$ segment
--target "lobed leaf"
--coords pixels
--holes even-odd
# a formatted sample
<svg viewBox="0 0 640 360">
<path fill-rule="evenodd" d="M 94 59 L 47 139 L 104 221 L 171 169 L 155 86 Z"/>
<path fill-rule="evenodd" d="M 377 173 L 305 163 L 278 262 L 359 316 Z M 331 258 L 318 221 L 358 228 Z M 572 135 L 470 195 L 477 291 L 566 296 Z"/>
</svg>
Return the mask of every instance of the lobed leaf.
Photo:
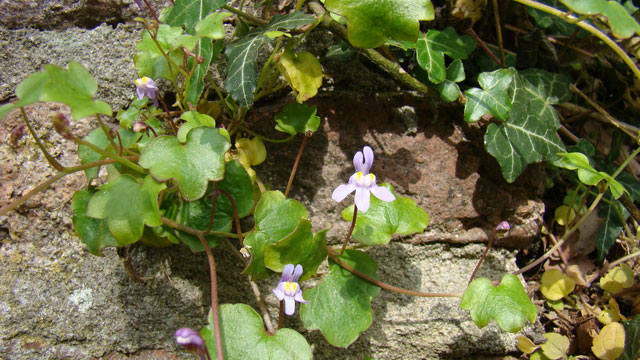
<svg viewBox="0 0 640 360">
<path fill-rule="evenodd" d="M 467 35 L 459 36 L 453 28 L 448 27 L 441 31 L 435 30 L 430 30 L 421 36 L 416 43 L 416 53 L 417 61 L 421 68 L 427 71 L 429 80 L 435 84 L 443 82 L 447 77 L 447 71 L 444 56 L 445 54 L 454 59 L 465 59 L 472 53 L 476 46 L 476 42 L 471 36 Z"/>
<path fill-rule="evenodd" d="M 217 181 L 222 179 L 224 175 L 224 155 L 231 145 L 226 137 L 221 134 L 219 129 L 208 127 L 199 127 L 189 131 L 185 145 L 181 144 L 177 138 L 172 136 L 160 136 L 156 138 L 148 145 L 143 148 L 140 155 L 139 165 L 150 170 L 150 173 L 160 181 L 165 181 L 169 179 L 176 179 L 182 196 L 188 201 L 192 201 L 198 199 L 204 195 L 209 181 Z"/>
<path fill-rule="evenodd" d="M 304 272 L 301 278 L 303 280 L 308 278 L 316 274 L 318 266 L 322 263 L 327 256 L 326 243 L 326 230 L 313 234 L 311 230 L 311 221 L 302 218 L 292 233 L 286 236 L 276 243 L 267 245 L 264 252 L 264 262 L 266 267 L 276 272 L 281 272 L 286 264 L 298 264 L 302 265 Z"/>
<path fill-rule="evenodd" d="M 395 201 L 389 202 L 382 201 L 371 194 L 371 204 L 369 210 L 365 213 L 359 212 L 356 218 L 356 224 L 352 234 L 352 238 L 363 244 L 370 245 L 380 245 L 388 243 L 393 235 L 406 235 L 423 232 L 429 224 L 429 217 L 427 213 L 416 205 L 414 200 L 407 197 L 395 195 L 392 185 L 387 184 L 380 185 L 387 187 L 396 197 Z M 354 204 L 342 211 L 343 218 L 348 221 L 352 221 Z"/>
<path fill-rule="evenodd" d="M 224 358 L 230 360 L 277 360 L 281 359 L 300 360 L 312 360 L 311 348 L 304 337 L 293 329 L 285 328 L 277 330 L 274 334 L 270 334 L 264 330 L 262 317 L 250 306 L 243 304 L 224 304 L 219 306 L 220 329 L 224 354 Z M 212 359 L 217 358 L 212 314 L 209 313 L 209 323 L 200 331 Z"/>
<path fill-rule="evenodd" d="M 320 122 L 320 118 L 316 116 L 317 108 L 316 106 L 309 106 L 305 104 L 293 103 L 285 106 L 274 118 L 277 124 L 275 128 L 279 131 L 287 133 L 291 135 L 304 134 L 309 131 L 314 132 L 318 129 Z"/>
<path fill-rule="evenodd" d="M 111 145 L 104 132 L 100 127 L 91 131 L 91 132 L 82 139 L 110 153 L 116 153 Z M 102 155 L 83 145 L 78 145 L 78 155 L 81 159 L 81 163 L 85 164 L 97 161 L 104 158 Z M 131 148 L 142 135 L 129 130 L 120 128 L 118 131 L 119 138 L 124 148 Z M 88 184 L 92 179 L 97 178 L 99 167 L 95 167 L 84 170 Z M 117 138 L 113 140 L 119 145 L 118 139 Z M 113 165 L 119 168 L 119 164 L 115 164 Z"/>
<path fill-rule="evenodd" d="M 506 120 L 511 109 L 512 101 L 512 92 L 511 87 L 515 73 L 514 68 L 507 68 L 494 71 L 481 73 L 477 78 L 482 89 L 474 88 L 469 89 L 464 93 L 467 100 L 464 111 L 464 119 L 468 122 L 476 121 L 486 114 L 490 114 L 500 120 Z"/>
<path fill-rule="evenodd" d="M 485 278 L 476 279 L 471 282 L 463 295 L 460 305 L 461 309 L 470 310 L 472 319 L 477 325 L 481 328 L 487 325 L 491 319 L 494 319 L 502 330 L 510 332 L 517 332 L 523 327 L 526 320 L 533 322 L 537 315 L 537 310 L 535 305 L 531 302 L 518 278 L 514 275 L 510 274 L 505 274 L 498 286 L 494 287 L 489 279 Z"/>
<path fill-rule="evenodd" d="M 162 225 L 157 200 L 159 192 L 166 188 L 165 184 L 158 183 L 149 176 L 145 177 L 142 184 L 138 183 L 136 179 L 128 175 L 122 175 L 115 180 L 99 187 L 99 191 L 92 196 L 87 207 L 86 216 L 97 219 L 106 219 L 109 231 L 120 245 L 127 245 L 138 241 L 142 235 L 145 224 L 152 227 Z"/>
<path fill-rule="evenodd" d="M 73 211 L 72 223 L 77 234 L 86 245 L 90 253 L 97 256 L 104 256 L 101 251 L 103 248 L 111 246 L 122 246 L 127 244 L 121 243 L 112 236 L 107 225 L 107 220 L 103 219 L 97 219 L 87 216 L 87 208 L 92 194 L 86 190 L 79 190 L 74 193 L 71 207 Z"/>
<path fill-rule="evenodd" d="M 424 20 L 434 20 L 434 9 L 430 0 L 405 0 L 401 1 L 389 0 L 325 0 L 325 6 L 329 11 L 347 17 L 347 32 L 349 42 L 355 47 L 364 48 L 374 48 L 383 45 L 387 39 L 415 42 L 419 33 L 419 21 Z"/>
<path fill-rule="evenodd" d="M 339 347 L 346 347 L 355 341 L 359 335 L 371 325 L 373 313 L 371 306 L 371 299 L 379 294 L 380 288 L 366 281 L 344 269 L 338 264 L 329 260 L 329 271 L 316 287 L 305 290 L 303 296 L 310 304 L 301 304 L 301 319 L 305 328 L 310 330 L 319 329 L 330 344 Z M 368 255 L 360 251 L 352 250 L 347 250 L 339 259 L 358 270 L 370 276 L 376 278 L 377 265 Z"/>
<path fill-rule="evenodd" d="M 263 193 L 256 207 L 254 215 L 255 227 L 247 235 L 244 240 L 245 245 L 251 245 L 252 261 L 242 273 L 250 275 L 255 279 L 265 278 L 271 275 L 273 272 L 265 266 L 264 258 L 266 246 L 277 242 L 293 233 L 301 220 L 307 219 L 307 211 L 305 207 L 294 199 L 286 199 L 284 195 L 278 191 L 268 191 Z"/>
</svg>

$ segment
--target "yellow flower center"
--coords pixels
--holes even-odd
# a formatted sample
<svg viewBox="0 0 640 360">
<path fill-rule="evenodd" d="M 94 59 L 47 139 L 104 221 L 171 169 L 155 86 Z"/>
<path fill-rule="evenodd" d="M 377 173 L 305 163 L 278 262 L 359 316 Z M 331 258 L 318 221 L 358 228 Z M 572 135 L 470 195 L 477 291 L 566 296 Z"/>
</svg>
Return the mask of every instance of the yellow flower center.
<svg viewBox="0 0 640 360">
<path fill-rule="evenodd" d="M 285 291 L 286 295 L 290 296 L 294 296 L 297 290 L 297 288 L 298 284 L 295 282 L 285 282 Z"/>
<path fill-rule="evenodd" d="M 375 174 L 371 173 L 365 175 L 361 172 L 356 173 L 356 182 L 358 186 L 366 187 L 370 187 L 371 185 L 375 183 Z"/>
</svg>

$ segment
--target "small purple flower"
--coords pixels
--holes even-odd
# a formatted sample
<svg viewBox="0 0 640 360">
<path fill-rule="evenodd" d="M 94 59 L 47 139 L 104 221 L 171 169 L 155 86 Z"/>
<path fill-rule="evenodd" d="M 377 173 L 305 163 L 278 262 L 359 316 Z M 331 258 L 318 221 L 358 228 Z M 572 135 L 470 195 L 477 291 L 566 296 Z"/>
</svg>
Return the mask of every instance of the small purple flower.
<svg viewBox="0 0 640 360">
<path fill-rule="evenodd" d="M 501 221 L 497 226 L 495 230 L 496 232 L 497 237 L 501 237 L 506 235 L 509 232 L 510 228 L 510 224 L 506 221 Z"/>
<path fill-rule="evenodd" d="M 348 184 L 342 184 L 335 189 L 332 195 L 333 200 L 339 202 L 355 190 L 355 204 L 360 211 L 365 212 L 370 208 L 370 192 L 379 199 L 387 202 L 394 201 L 395 197 L 388 188 L 382 187 L 376 185 L 376 179 L 375 175 L 369 172 L 371 168 L 374 159 L 374 155 L 372 150 L 369 146 L 365 146 L 362 152 L 357 152 L 353 158 L 353 162 L 356 172 L 350 178 Z"/>
<path fill-rule="evenodd" d="M 156 108 L 158 108 L 158 88 L 153 80 L 145 76 L 140 78 L 135 81 L 137 94 L 139 99 L 141 99 L 146 96 L 153 101 Z"/>
<path fill-rule="evenodd" d="M 208 353 L 204 339 L 202 338 L 200 334 L 189 328 L 185 327 L 179 329 L 175 332 L 176 342 L 190 352 L 199 355 L 201 359 L 205 359 L 205 355 Z"/>
<path fill-rule="evenodd" d="M 283 270 L 281 278 L 276 288 L 272 290 L 274 294 L 280 301 L 284 300 L 285 308 L 285 314 L 289 316 L 293 314 L 295 310 L 295 302 L 306 303 L 310 303 L 302 298 L 302 292 L 298 283 L 297 282 L 303 271 L 303 267 L 299 264 L 295 266 L 295 271 L 293 264 L 287 264 Z"/>
</svg>

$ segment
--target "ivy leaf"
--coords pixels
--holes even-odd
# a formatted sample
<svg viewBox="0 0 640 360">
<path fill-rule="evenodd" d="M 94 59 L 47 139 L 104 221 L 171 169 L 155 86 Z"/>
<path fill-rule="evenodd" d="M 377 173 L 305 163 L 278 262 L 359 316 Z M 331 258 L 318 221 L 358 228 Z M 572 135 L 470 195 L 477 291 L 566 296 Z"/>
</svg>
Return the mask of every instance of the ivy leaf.
<svg viewBox="0 0 640 360">
<path fill-rule="evenodd" d="M 186 142 L 183 146 L 175 136 L 159 136 L 142 149 L 138 165 L 150 170 L 151 174 L 160 181 L 175 179 L 184 198 L 188 201 L 192 201 L 198 199 L 204 195 L 209 181 L 217 181 L 222 179 L 224 175 L 224 155 L 230 147 L 229 141 L 220 132 L 218 128 L 200 127 L 189 131 Z"/>
<path fill-rule="evenodd" d="M 326 243 L 326 230 L 320 232 L 314 235 L 311 230 L 311 221 L 302 218 L 292 233 L 286 236 L 276 243 L 266 246 L 264 253 L 264 262 L 266 267 L 276 272 L 281 272 L 286 264 L 298 264 L 302 265 L 304 272 L 301 279 L 303 280 L 315 275 L 318 267 L 327 256 Z"/>
<path fill-rule="evenodd" d="M 628 212 L 621 203 L 613 199 L 609 190 L 604 197 L 609 202 L 603 201 L 599 206 L 598 216 L 604 219 L 596 235 L 596 245 L 598 257 L 600 261 L 604 260 L 609 251 L 622 231 L 624 223 L 630 214 Z"/>
<path fill-rule="evenodd" d="M 202 126 L 215 127 L 215 120 L 211 116 L 194 111 L 187 111 L 181 115 L 180 119 L 187 121 L 181 125 L 178 131 L 177 136 L 178 141 L 182 143 L 186 142 L 188 133 L 193 129 Z"/>
<path fill-rule="evenodd" d="M 115 180 L 99 187 L 100 191 L 94 194 L 89 202 L 87 209 L 87 216 L 98 219 L 107 219 L 108 228 L 113 236 L 120 244 L 125 245 L 138 241 L 142 235 L 145 224 L 152 227 L 162 225 L 157 200 L 159 192 L 166 188 L 165 184 L 155 182 L 150 176 L 146 176 L 141 185 L 132 176 L 122 175 Z"/>
<path fill-rule="evenodd" d="M 97 92 L 97 82 L 83 66 L 75 61 L 71 61 L 66 70 L 54 65 L 46 65 L 43 71 L 34 73 L 17 86 L 16 93 L 20 101 L 0 107 L 0 120 L 14 109 L 41 101 L 62 103 L 70 107 L 73 118 L 77 120 L 95 114 L 113 115 L 111 108 L 106 102 L 93 100 L 92 96 Z"/>
<path fill-rule="evenodd" d="M 237 360 L 288 359 L 293 360 L 312 360 L 311 348 L 304 337 L 293 329 L 285 328 L 277 330 L 274 334 L 270 334 L 264 330 L 262 317 L 250 306 L 243 304 L 224 304 L 219 306 L 220 329 L 224 354 L 224 359 Z M 210 312 L 208 325 L 200 331 L 212 359 L 217 357 L 212 316 Z"/>
<path fill-rule="evenodd" d="M 518 278 L 514 275 L 510 274 L 505 274 L 497 287 L 494 287 L 489 279 L 485 278 L 476 279 L 471 282 L 463 295 L 460 305 L 461 309 L 470 310 L 472 319 L 481 329 L 488 324 L 491 319 L 494 319 L 502 330 L 514 333 L 518 331 L 523 327 L 526 320 L 533 322 L 537 315 L 537 310 L 534 304 L 531 302 Z"/>
<path fill-rule="evenodd" d="M 86 215 L 89 202 L 92 194 L 86 190 L 79 190 L 74 193 L 71 207 L 74 213 L 72 220 L 74 228 L 77 234 L 87 246 L 90 253 L 97 256 L 104 256 L 101 251 L 104 248 L 110 246 L 117 246 L 126 245 L 120 243 L 113 237 L 108 229 L 106 220 L 102 219 L 94 219 Z"/>
<path fill-rule="evenodd" d="M 464 111 L 464 118 L 466 122 L 471 122 L 476 121 L 486 114 L 490 114 L 500 120 L 506 120 L 511 109 L 512 101 L 512 95 L 510 91 L 511 86 L 515 72 L 513 68 L 502 69 L 491 72 L 487 72 L 481 73 L 478 77 L 478 81 L 482 89 L 474 88 L 469 89 L 464 93 L 467 100 Z"/>
<path fill-rule="evenodd" d="M 460 89 L 456 83 L 465 80 L 465 76 L 463 64 L 460 59 L 456 59 L 447 67 L 446 74 L 446 79 L 442 82 L 433 86 L 438 92 L 443 99 L 447 102 L 453 102 L 457 100 L 460 96 Z"/>
<path fill-rule="evenodd" d="M 255 226 L 244 239 L 245 245 L 251 246 L 252 260 L 243 273 L 251 276 L 255 279 L 267 278 L 273 272 L 265 267 L 264 258 L 265 250 L 268 245 L 276 243 L 295 231 L 300 220 L 307 219 L 308 214 L 306 208 L 296 200 L 288 199 L 279 191 L 268 191 L 263 193 L 256 207 L 254 215 Z"/>
<path fill-rule="evenodd" d="M 303 296 L 310 304 L 301 304 L 301 319 L 305 328 L 312 330 L 319 329 L 330 344 L 339 347 L 346 347 L 355 341 L 362 332 L 369 328 L 372 322 L 373 311 L 371 307 L 371 299 L 379 294 L 380 288 L 366 281 L 344 269 L 338 264 L 329 260 L 329 271 L 316 287 L 305 290 Z M 377 265 L 368 255 L 360 251 L 346 250 L 340 260 L 361 272 L 376 278 Z"/>
<path fill-rule="evenodd" d="M 111 153 L 115 153 L 103 130 L 100 127 L 91 131 L 83 140 L 93 144 L 94 145 Z M 81 163 L 84 164 L 98 161 L 104 157 L 102 155 L 83 145 L 78 145 L 78 155 L 81 159 Z M 118 131 L 123 148 L 131 148 L 141 136 L 141 134 L 134 133 L 133 131 L 121 128 Z M 84 170 L 88 184 L 93 179 L 97 177 L 99 167 L 95 167 Z M 118 144 L 118 138 L 113 140 Z"/>
<path fill-rule="evenodd" d="M 318 129 L 320 122 L 320 118 L 316 116 L 317 108 L 316 106 L 309 106 L 305 104 L 293 103 L 285 106 L 274 118 L 277 123 L 275 129 L 279 131 L 287 133 L 291 135 L 304 134 L 309 131 L 314 132 Z"/>
<path fill-rule="evenodd" d="M 427 71 L 429 79 L 432 83 L 437 84 L 443 82 L 446 78 L 447 70 L 446 72 L 444 56 L 445 54 L 454 59 L 465 59 L 472 53 L 476 46 L 476 42 L 471 36 L 467 35 L 459 36 L 453 28 L 448 27 L 441 31 L 435 30 L 430 30 L 419 38 L 416 44 L 416 55 L 419 66 Z"/>
<path fill-rule="evenodd" d="M 321 64 L 314 55 L 304 50 L 295 55 L 293 51 L 287 50 L 282 55 L 278 63 L 281 72 L 289 85 L 293 90 L 296 95 L 296 102 L 301 103 L 313 97 L 317 94 L 318 89 L 322 84 L 323 73 Z"/>
<path fill-rule="evenodd" d="M 205 37 L 217 40 L 224 38 L 224 28 L 223 23 L 224 19 L 232 15 L 231 13 L 227 12 L 216 12 L 210 14 L 203 19 L 198 22 L 195 28 L 198 37 Z"/>
<path fill-rule="evenodd" d="M 623 5 L 616 1 L 598 0 L 559 0 L 565 5 L 574 12 L 583 15 L 601 15 L 607 18 L 610 27 L 613 33 L 616 37 L 624 39 L 640 33 L 640 25 L 626 9 Z"/>
<path fill-rule="evenodd" d="M 184 25 L 188 34 L 196 34 L 196 25 L 203 19 L 212 12 L 221 8 L 227 3 L 227 0 L 176 0 L 170 12 L 167 16 L 165 21 L 168 25 L 175 26 L 180 26 Z"/>
<path fill-rule="evenodd" d="M 620 360 L 632 360 L 640 358 L 640 315 L 636 315 L 633 319 L 622 322 L 625 332 L 625 344 L 624 351 L 619 359 Z"/>
<path fill-rule="evenodd" d="M 217 189 L 226 191 L 235 202 L 239 218 L 243 218 L 250 214 L 254 204 L 253 191 L 251 179 L 242 165 L 237 161 L 226 162 L 224 179 L 217 183 Z M 212 205 L 212 198 L 205 196 L 195 201 L 181 203 L 176 216 L 176 221 L 182 224 L 203 231 L 208 229 Z M 225 195 L 219 195 L 217 199 L 211 231 L 230 232 L 234 216 L 232 205 Z M 178 232 L 178 237 L 190 247 L 192 251 L 204 251 L 202 244 L 198 238 L 189 234 Z M 211 247 L 216 247 L 221 238 L 214 235 L 208 235 L 204 237 Z M 210 194 L 215 190 L 211 184 L 206 194 Z"/>
<path fill-rule="evenodd" d="M 371 196 L 371 204 L 369 209 L 366 213 L 359 212 L 356 218 L 356 224 L 352 236 L 352 238 L 363 244 L 370 245 L 380 245 L 388 243 L 393 235 L 406 235 L 423 232 L 429 224 L 429 216 L 424 210 L 415 205 L 415 201 L 410 198 L 396 195 L 391 185 L 384 183 L 382 185 L 390 190 L 396 196 L 396 200 L 391 202 L 387 202 L 380 200 L 375 196 Z M 354 204 L 342 211 L 343 218 L 348 221 L 352 221 Z"/>
<path fill-rule="evenodd" d="M 225 52 L 228 65 L 226 71 L 227 77 L 223 84 L 229 93 L 238 103 L 242 107 L 247 108 L 252 105 L 258 78 L 257 59 L 259 48 L 271 40 L 266 34 L 272 31 L 283 29 L 289 30 L 303 26 L 315 22 L 314 17 L 298 12 L 284 15 L 275 15 L 271 22 L 262 28 L 251 32 L 241 39 L 228 46 Z"/>
<path fill-rule="evenodd" d="M 560 35 L 568 37 L 572 35 L 578 29 L 577 38 L 582 38 L 589 33 L 573 24 L 571 24 L 556 16 L 530 7 L 526 7 L 528 12 L 535 22 L 537 26 L 544 30 L 547 35 Z M 562 5 L 561 0 L 542 0 L 541 2 L 551 6 L 562 11 L 567 11 L 568 9 Z"/>
<path fill-rule="evenodd" d="M 375 48 L 384 44 L 388 39 L 415 42 L 419 33 L 419 21 L 424 20 L 434 20 L 434 9 L 430 0 L 406 0 L 402 1 L 388 0 L 325 0 L 325 6 L 329 11 L 347 17 L 348 40 L 354 47 L 363 48 Z"/>
<path fill-rule="evenodd" d="M 537 69 L 529 69 L 515 75 L 512 83 L 513 93 L 513 99 L 508 120 L 499 125 L 494 123 L 490 124 L 485 135 L 485 147 L 490 154 L 495 157 L 500 165 L 503 176 L 508 182 L 513 182 L 524 170 L 528 164 L 546 160 L 555 160 L 556 154 L 566 151 L 556 132 L 560 126 L 557 114 L 552 104 L 568 100 L 571 96 L 568 88 L 570 79 L 566 76 Z"/>
</svg>

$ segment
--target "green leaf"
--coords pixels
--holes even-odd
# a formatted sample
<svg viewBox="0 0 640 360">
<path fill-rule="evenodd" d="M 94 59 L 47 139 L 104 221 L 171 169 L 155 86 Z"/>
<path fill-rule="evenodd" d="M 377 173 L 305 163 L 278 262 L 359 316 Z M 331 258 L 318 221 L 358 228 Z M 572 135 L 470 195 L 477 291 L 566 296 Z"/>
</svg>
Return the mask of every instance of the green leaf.
<svg viewBox="0 0 640 360">
<path fill-rule="evenodd" d="M 607 18 L 610 27 L 613 33 L 616 37 L 624 39 L 640 33 L 640 25 L 620 2 L 603 0 L 559 0 L 565 5 L 573 11 L 579 14 L 588 15 L 602 15 Z"/>
<path fill-rule="evenodd" d="M 198 199 L 204 195 L 209 181 L 217 181 L 222 179 L 224 175 L 224 155 L 230 147 L 229 141 L 220 132 L 218 128 L 200 127 L 189 131 L 186 142 L 183 146 L 175 136 L 160 136 L 156 138 L 148 145 L 143 148 L 139 160 L 139 165 L 150 170 L 151 174 L 160 181 L 176 179 L 182 195 L 188 202 Z"/>
<path fill-rule="evenodd" d="M 261 360 L 265 359 L 272 360 L 286 359 L 295 360 L 308 360 L 312 359 L 311 349 L 305 338 L 293 329 L 285 328 L 277 330 L 274 334 L 270 334 L 264 330 L 262 317 L 250 306 L 243 304 L 224 304 L 219 307 L 220 328 L 224 358 L 230 360 Z M 217 358 L 212 314 L 210 312 L 208 325 L 200 331 L 212 359 Z"/>
<path fill-rule="evenodd" d="M 257 61 L 258 51 L 260 47 L 272 40 L 265 34 L 271 31 L 282 29 L 288 30 L 300 27 L 314 22 L 316 20 L 312 16 L 304 14 L 299 12 L 283 15 L 275 15 L 271 22 L 262 28 L 251 32 L 241 39 L 228 46 L 225 52 L 226 59 L 228 64 L 226 70 L 227 77 L 223 84 L 229 93 L 238 103 L 242 107 L 246 108 L 250 107 L 253 102 L 254 95 L 257 85 L 258 76 Z"/>
<path fill-rule="evenodd" d="M 217 183 L 217 189 L 226 191 L 232 198 L 236 205 L 239 219 L 250 214 L 254 204 L 252 181 L 245 169 L 238 161 L 226 162 L 224 179 Z M 181 202 L 175 221 L 198 230 L 207 230 L 211 216 L 212 198 L 205 196 L 194 202 Z M 231 203 L 226 196 L 221 195 L 217 197 L 213 223 L 211 230 L 216 231 L 227 232 L 231 231 L 234 215 Z M 197 237 L 186 233 L 178 232 L 178 237 L 190 247 L 192 251 L 204 251 L 202 244 Z M 216 247 L 221 237 L 208 234 L 205 238 L 211 247 Z M 211 184 L 205 194 L 210 194 L 215 190 Z"/>
<path fill-rule="evenodd" d="M 171 11 L 167 16 L 165 21 L 168 25 L 175 26 L 180 26 L 184 25 L 188 34 L 196 34 L 196 25 L 203 19 L 212 12 L 221 8 L 226 4 L 227 0 L 176 0 Z"/>
<path fill-rule="evenodd" d="M 489 279 L 485 278 L 476 279 L 471 282 L 463 295 L 460 305 L 461 309 L 470 310 L 472 319 L 477 325 L 481 328 L 487 325 L 491 319 L 494 319 L 502 330 L 510 332 L 518 332 L 524 325 L 526 320 L 533 322 L 537 315 L 537 310 L 535 306 L 528 297 L 520 281 L 515 275 L 509 274 L 505 274 L 497 287 L 494 287 Z"/>
<path fill-rule="evenodd" d="M 464 93 L 467 99 L 464 111 L 464 118 L 466 122 L 476 121 L 486 114 L 490 114 L 500 120 L 506 120 L 511 109 L 512 101 L 511 87 L 515 73 L 514 69 L 511 68 L 507 69 L 502 69 L 491 72 L 481 73 L 478 77 L 478 81 L 482 89 L 474 88 L 469 89 Z"/>
<path fill-rule="evenodd" d="M 566 336 L 556 333 L 545 333 L 544 336 L 546 338 L 546 342 L 540 345 L 541 350 L 546 357 L 552 360 L 556 360 L 562 358 L 566 358 L 570 343 L 568 338 Z"/>
<path fill-rule="evenodd" d="M 181 115 L 180 119 L 187 121 L 181 125 L 178 131 L 177 136 L 178 141 L 182 143 L 186 142 L 187 138 L 187 134 L 193 129 L 202 126 L 215 127 L 215 120 L 211 116 L 194 111 L 187 111 Z"/>
<path fill-rule="evenodd" d="M 223 23 L 224 19 L 232 15 L 231 13 L 227 12 L 216 12 L 210 14 L 203 19 L 199 21 L 195 28 L 196 33 L 200 37 L 205 37 L 210 38 L 216 40 L 224 38 L 224 28 Z"/>
<path fill-rule="evenodd" d="M 165 184 L 157 183 L 149 176 L 145 177 L 142 185 L 137 182 L 135 178 L 128 175 L 122 175 L 117 179 L 99 187 L 100 191 L 93 195 L 88 205 L 87 216 L 98 219 L 107 219 L 108 228 L 115 239 L 122 245 L 130 244 L 139 240 L 142 235 L 145 224 L 152 227 L 162 225 L 157 200 L 159 192 L 166 188 Z"/>
<path fill-rule="evenodd" d="M 547 35 L 559 35 L 569 37 L 578 29 L 578 38 L 582 38 L 589 33 L 573 24 L 569 23 L 557 16 L 530 7 L 526 7 L 528 12 L 535 22 L 537 26 L 544 30 Z M 565 11 L 569 10 L 561 3 L 561 0 L 541 0 L 542 3 L 549 5 L 559 10 Z"/>
<path fill-rule="evenodd" d="M 581 182 L 587 185 L 593 186 L 604 180 L 609 183 L 609 187 L 615 199 L 620 198 L 625 191 L 622 185 L 608 174 L 604 172 L 599 172 L 592 167 L 588 158 L 584 154 L 575 152 L 576 153 L 560 153 L 561 158 L 555 161 L 554 165 L 571 170 L 577 170 L 578 177 Z"/>
<path fill-rule="evenodd" d="M 97 114 L 112 115 L 111 107 L 103 101 L 93 101 L 92 96 L 97 92 L 97 82 L 85 68 L 75 61 L 71 61 L 66 70 L 54 65 L 46 65 L 45 70 L 31 75 L 16 87 L 16 94 L 20 100 L 14 104 L 8 104 L 0 108 L 0 120 L 12 110 L 22 106 L 30 105 L 38 101 L 62 103 L 69 106 L 74 120 Z"/>
<path fill-rule="evenodd" d="M 308 214 L 306 208 L 296 200 L 288 199 L 279 191 L 268 191 L 263 193 L 256 207 L 254 215 L 255 226 L 244 239 L 245 245 L 251 246 L 252 260 L 250 264 L 243 272 L 243 274 L 251 275 L 255 279 L 265 278 L 271 275 L 273 272 L 265 267 L 264 258 L 265 250 L 268 245 L 276 243 L 289 235 L 295 231 L 300 220 L 307 219 Z"/>
<path fill-rule="evenodd" d="M 434 8 L 429 0 L 406 0 L 402 1 L 388 0 L 325 0 L 325 7 L 330 11 L 343 16 L 347 18 L 348 41 L 354 46 L 361 48 L 375 48 L 384 44 L 387 39 L 401 40 L 415 42 L 419 33 L 419 21 L 424 20 L 434 20 Z"/>
<path fill-rule="evenodd" d="M 127 109 L 120 110 L 117 114 L 116 117 L 119 121 L 121 128 L 128 129 L 132 128 L 133 123 L 137 122 L 140 117 L 143 110 L 144 110 L 147 103 L 148 99 L 144 98 L 142 99 L 136 98 L 132 102 Z"/>
<path fill-rule="evenodd" d="M 339 347 L 346 347 L 355 341 L 362 332 L 369 328 L 372 322 L 373 311 L 371 307 L 371 299 L 379 294 L 380 288 L 342 268 L 339 264 L 329 260 L 329 271 L 315 288 L 304 290 L 303 298 L 311 303 L 301 305 L 301 319 L 305 328 L 312 330 L 319 329 L 330 344 Z M 377 265 L 368 255 L 362 252 L 353 250 L 347 250 L 339 259 L 359 271 L 376 279 Z"/>
<path fill-rule="evenodd" d="M 523 172 L 527 165 L 544 160 L 554 160 L 558 153 L 565 152 L 564 147 L 556 132 L 560 126 L 556 110 L 550 105 L 567 100 L 571 97 L 568 89 L 570 80 L 568 76 L 552 73 L 537 69 L 529 69 L 518 73 L 512 82 L 513 98 L 508 120 L 499 125 L 494 123 L 490 124 L 485 135 L 485 146 L 488 152 L 495 157 L 500 165 L 503 176 L 508 182 L 513 182 Z"/>
<path fill-rule="evenodd" d="M 79 237 L 87 246 L 90 253 L 97 256 L 104 256 L 101 252 L 102 249 L 109 246 L 118 246 L 127 245 L 118 242 L 111 234 L 107 226 L 107 221 L 103 219 L 94 219 L 86 215 L 89 202 L 92 194 L 86 190 L 79 190 L 74 193 L 71 207 L 74 213 L 72 220 L 74 229 Z"/>
<path fill-rule="evenodd" d="M 352 234 L 352 238 L 363 244 L 370 245 L 380 245 L 388 243 L 393 235 L 406 235 L 423 232 L 429 224 L 429 216 L 424 210 L 415 205 L 415 201 L 407 197 L 395 195 L 392 185 L 386 184 L 380 185 L 386 187 L 396 196 L 396 200 L 389 202 L 383 201 L 372 195 L 370 208 L 366 213 L 358 212 L 356 219 L 356 225 Z M 342 211 L 343 218 L 348 221 L 352 221 L 354 204 Z"/>
<path fill-rule="evenodd" d="M 633 319 L 622 322 L 625 332 L 625 344 L 624 351 L 619 359 L 620 360 L 632 360 L 640 358 L 640 315 L 636 315 Z"/>
<path fill-rule="evenodd" d="M 104 132 L 100 127 L 91 131 L 83 140 L 93 144 L 94 145 L 111 153 L 116 154 Z M 103 159 L 102 155 L 83 145 L 78 145 L 78 155 L 81 159 L 81 163 L 85 164 Z M 118 131 L 123 148 L 131 148 L 141 136 L 141 134 L 134 133 L 133 131 L 121 128 Z M 97 177 L 99 167 L 85 169 L 86 178 L 88 183 L 93 179 Z M 118 138 L 114 138 L 114 142 L 119 146 Z"/>
<path fill-rule="evenodd" d="M 323 73 L 321 64 L 314 55 L 304 50 L 295 55 L 293 51 L 287 50 L 282 55 L 278 63 L 281 72 L 289 85 L 293 90 L 296 95 L 297 102 L 301 103 L 313 97 L 317 94 L 318 89 L 322 84 Z"/>
<path fill-rule="evenodd" d="M 596 235 L 596 245 L 598 257 L 600 261 L 604 260 L 609 251 L 622 231 L 624 223 L 630 214 L 628 212 L 620 202 L 613 199 L 610 192 L 607 192 L 604 197 L 608 202 L 602 201 L 599 206 L 598 216 L 604 220 Z"/>
<path fill-rule="evenodd" d="M 168 55 L 175 64 L 182 64 L 183 56 L 183 52 L 179 48 L 179 43 L 177 40 L 183 35 L 183 30 L 180 26 L 172 27 L 162 23 L 158 28 L 156 37 L 157 43 L 151 38 L 148 31 L 142 32 L 142 39 L 136 47 L 137 52 L 134 58 L 135 68 L 138 70 L 139 76 L 146 76 L 155 79 L 163 77 L 170 80 L 174 80 L 178 73 L 178 69 L 169 63 L 163 54 L 163 50 Z M 159 44 L 162 49 L 162 52 L 158 47 Z"/>
<path fill-rule="evenodd" d="M 472 53 L 476 46 L 476 42 L 471 36 L 467 35 L 459 36 L 452 27 L 448 27 L 441 31 L 435 30 L 430 30 L 419 38 L 416 44 L 416 55 L 418 63 L 423 69 L 427 71 L 430 81 L 435 84 L 443 82 L 446 78 L 447 72 L 444 57 L 445 54 L 454 59 L 465 59 Z"/>
<path fill-rule="evenodd" d="M 276 243 L 266 246 L 264 253 L 264 262 L 266 267 L 276 272 L 281 272 L 286 264 L 298 264 L 302 265 L 304 272 L 302 278 L 304 280 L 316 274 L 318 266 L 327 257 L 326 242 L 326 230 L 318 233 L 314 235 L 311 230 L 311 222 L 305 219 L 301 219 L 294 231 Z"/>
<path fill-rule="evenodd" d="M 457 100 L 460 96 L 460 89 L 456 83 L 465 80 L 465 76 L 463 64 L 460 59 L 455 59 L 447 68 L 446 75 L 446 79 L 442 82 L 433 86 L 439 93 L 443 99 L 447 102 L 453 102 Z"/>
<path fill-rule="evenodd" d="M 316 106 L 309 106 L 305 104 L 293 103 L 285 106 L 274 118 L 277 123 L 275 129 L 279 131 L 287 133 L 291 135 L 302 134 L 306 134 L 306 132 L 314 132 L 318 129 L 320 122 L 320 118 L 316 116 L 317 108 Z"/>
</svg>

